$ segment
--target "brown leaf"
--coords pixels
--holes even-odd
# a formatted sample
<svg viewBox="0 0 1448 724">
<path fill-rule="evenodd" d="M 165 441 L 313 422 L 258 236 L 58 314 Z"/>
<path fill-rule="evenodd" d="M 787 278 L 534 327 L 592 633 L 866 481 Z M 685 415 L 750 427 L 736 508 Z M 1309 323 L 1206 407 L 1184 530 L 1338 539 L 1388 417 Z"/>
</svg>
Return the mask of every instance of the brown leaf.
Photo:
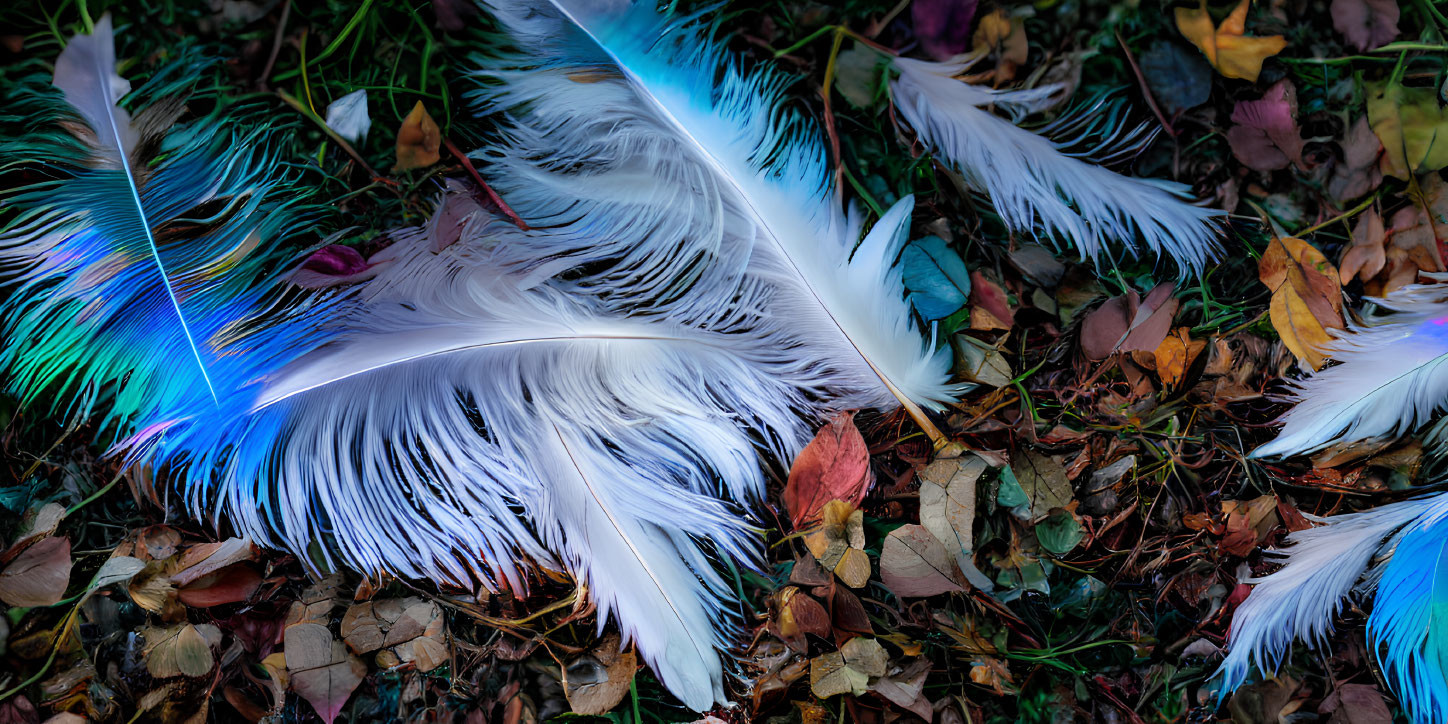
<svg viewBox="0 0 1448 724">
<path fill-rule="evenodd" d="M 1015 688 L 1009 669 L 997 658 L 985 656 L 980 656 L 975 659 L 969 674 L 972 681 L 977 684 L 991 688 L 998 695 L 1004 696 L 1014 694 Z"/>
<path fill-rule="evenodd" d="M 69 539 L 64 537 L 47 537 L 31 545 L 12 560 L 0 574 L 0 601 L 15 607 L 32 607 L 53 605 L 63 599 L 72 568 Z"/>
<path fill-rule="evenodd" d="M 782 498 L 796 530 L 819 521 L 822 508 L 829 500 L 842 500 L 855 507 L 863 500 L 873 480 L 868 449 L 849 412 L 842 412 L 830 420 L 793 461 Z"/>
<path fill-rule="evenodd" d="M 963 579 L 956 564 L 944 547 L 923 525 L 908 524 L 891 531 L 884 541 L 880 559 L 881 574 L 884 585 L 897 595 L 904 597 L 926 597 L 948 592 L 963 591 Z"/>
<path fill-rule="evenodd" d="M 1343 160 L 1335 166 L 1326 186 L 1327 194 L 1336 202 L 1343 203 L 1357 198 L 1377 188 L 1382 182 L 1382 174 L 1378 164 L 1383 148 L 1366 115 L 1358 117 L 1339 144 L 1343 151 Z"/>
<path fill-rule="evenodd" d="M 1326 330 L 1344 328 L 1341 312 L 1342 299 L 1338 272 L 1320 251 L 1300 239 L 1275 237 L 1259 261 L 1259 278 L 1272 292 L 1270 319 L 1285 345 L 1302 361 L 1314 370 L 1320 369 L 1325 360 L 1322 350 L 1333 338 Z"/>
<path fill-rule="evenodd" d="M 28 511 L 22 520 L 20 528 L 23 532 L 17 535 L 11 546 L 0 555 L 0 566 L 7 564 L 13 560 L 31 544 L 54 533 L 64 516 L 65 507 L 53 502 Z"/>
<path fill-rule="evenodd" d="M 1201 0 L 1199 8 L 1176 8 L 1175 13 L 1176 23 L 1181 34 L 1200 49 L 1214 68 L 1226 78 L 1237 78 L 1256 82 L 1264 60 L 1279 53 L 1288 44 L 1282 36 L 1256 37 L 1245 36 L 1245 26 L 1250 0 L 1242 0 L 1221 24 L 1214 27 L 1205 0 Z"/>
<path fill-rule="evenodd" d="M 774 618 L 775 633 L 792 648 L 802 653 L 808 649 L 805 633 L 828 639 L 832 630 L 830 616 L 819 602 L 795 586 L 787 586 L 779 591 L 773 598 L 777 614 Z"/>
<path fill-rule="evenodd" d="M 249 539 L 241 538 L 231 538 L 226 541 L 197 545 L 187 549 L 180 559 L 177 569 L 171 576 L 171 580 L 178 586 L 184 586 L 212 573 L 238 562 L 256 560 L 259 551 Z"/>
<path fill-rule="evenodd" d="M 1029 54 L 1029 45 L 1023 21 L 1017 18 L 1012 18 L 1002 9 L 998 8 L 991 13 L 981 17 L 972 39 L 974 52 L 987 53 L 996 57 L 997 63 L 994 75 L 994 80 L 997 85 L 1013 80 L 1018 67 L 1027 61 Z"/>
<path fill-rule="evenodd" d="M 1318 710 L 1319 714 L 1331 714 L 1327 724 L 1389 724 L 1394 720 L 1382 695 L 1374 686 L 1367 684 L 1339 684 L 1330 695 L 1324 698 Z"/>
<path fill-rule="evenodd" d="M 1400 34 L 1397 25 L 1400 14 L 1397 0 L 1331 0 L 1330 11 L 1334 27 L 1353 46 L 1362 51 L 1373 50 L 1394 40 Z"/>
<path fill-rule="evenodd" d="M 898 669 L 870 685 L 870 690 L 876 694 L 928 722 L 933 719 L 933 709 L 929 698 L 924 695 L 924 684 L 931 670 L 930 659 L 920 658 L 914 660 L 902 669 Z"/>
<path fill-rule="evenodd" d="M 1342 284 L 1348 284 L 1354 276 L 1366 281 L 1372 278 L 1382 271 L 1386 263 L 1386 252 L 1385 247 L 1386 233 L 1382 217 L 1376 207 L 1369 207 L 1354 225 L 1352 231 L 1352 242 L 1342 256 L 1339 267 L 1339 278 Z"/>
<path fill-rule="evenodd" d="M 821 699 L 840 694 L 848 693 L 858 696 L 868 691 L 870 679 L 887 674 L 887 656 L 882 646 L 873 637 L 859 636 L 851 639 L 843 644 L 838 651 L 824 654 L 810 660 L 810 680 L 812 694 Z"/>
<path fill-rule="evenodd" d="M 973 550 L 972 540 L 975 515 L 977 481 L 988 467 L 978 456 L 972 456 L 950 460 L 937 460 L 920 471 L 920 523 L 951 552 Z"/>
<path fill-rule="evenodd" d="M 197 579 L 190 584 L 177 590 L 177 599 L 186 606 L 202 608 L 243 602 L 250 599 L 262 582 L 262 576 L 248 563 L 236 563 Z"/>
<path fill-rule="evenodd" d="M 571 661 L 564 670 L 564 687 L 566 697 L 575 714 L 591 716 L 601 716 L 616 707 L 628 693 L 637 668 L 634 651 L 620 652 L 620 640 L 617 634 L 610 633 L 594 648 Z"/>
<path fill-rule="evenodd" d="M 870 568 L 868 556 L 864 552 L 863 513 L 844 501 L 832 500 L 824 505 L 820 524 L 804 538 L 806 546 L 824 568 L 832 572 L 848 585 L 857 588 L 868 582 Z"/>
<path fill-rule="evenodd" d="M 1085 316 L 1080 333 L 1082 351 L 1089 360 L 1098 361 L 1106 359 L 1116 352 L 1154 352 L 1169 331 L 1180 302 L 1173 295 L 1174 287 L 1169 283 L 1163 283 L 1152 289 L 1144 300 L 1133 290 L 1124 295 L 1110 299 Z"/>
<path fill-rule="evenodd" d="M 361 654 L 389 647 L 399 662 L 413 662 L 420 671 L 428 671 L 440 664 L 446 657 L 446 637 L 442 610 L 435 603 L 414 597 L 403 599 L 386 599 L 351 606 L 344 615 L 340 628 L 344 641 L 353 652 Z"/>
<path fill-rule="evenodd" d="M 392 171 L 403 171 L 430 166 L 440 160 L 439 152 L 441 141 L 440 129 L 425 109 L 422 102 L 418 101 L 404 120 L 397 134 L 396 149 L 396 163 Z"/>
<path fill-rule="evenodd" d="M 1254 101 L 1241 101 L 1236 104 L 1231 119 L 1234 124 L 1228 131 L 1227 138 L 1233 154 L 1242 164 L 1259 171 L 1267 171 L 1286 168 L 1290 163 L 1301 168 L 1303 164 L 1302 155 L 1304 143 L 1296 120 L 1297 106 L 1295 89 L 1289 80 L 1283 78 L 1266 91 L 1261 99 Z"/>
<path fill-rule="evenodd" d="M 319 716 L 328 724 L 332 723 L 350 696 L 366 675 L 367 667 L 360 659 L 350 654 L 343 642 L 335 640 L 327 627 L 314 623 L 302 623 L 288 626 L 284 632 L 283 643 L 286 663 L 293 691 L 310 703 Z"/>
</svg>

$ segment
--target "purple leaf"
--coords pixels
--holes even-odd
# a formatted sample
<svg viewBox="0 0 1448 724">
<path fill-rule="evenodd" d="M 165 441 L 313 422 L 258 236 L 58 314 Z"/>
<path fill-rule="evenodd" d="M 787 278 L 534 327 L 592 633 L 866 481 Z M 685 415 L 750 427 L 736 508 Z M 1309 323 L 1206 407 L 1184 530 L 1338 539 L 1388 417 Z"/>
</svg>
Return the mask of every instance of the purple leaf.
<svg viewBox="0 0 1448 724">
<path fill-rule="evenodd" d="M 1242 164 L 1259 171 L 1283 169 L 1290 163 L 1302 166 L 1303 141 L 1295 118 L 1297 107 L 1294 87 L 1285 79 L 1268 89 L 1261 100 L 1236 103 L 1231 119 L 1235 125 L 1226 134 L 1233 154 Z"/>
<path fill-rule="evenodd" d="M 306 289 L 320 289 L 363 281 L 376 275 L 375 264 L 369 263 L 355 248 L 334 244 L 322 248 L 313 253 L 292 276 L 292 282 Z"/>
<path fill-rule="evenodd" d="M 971 25 L 978 6 L 978 0 L 913 0 L 911 11 L 915 33 L 924 51 L 936 60 L 944 60 L 969 50 L 971 37 Z"/>
</svg>

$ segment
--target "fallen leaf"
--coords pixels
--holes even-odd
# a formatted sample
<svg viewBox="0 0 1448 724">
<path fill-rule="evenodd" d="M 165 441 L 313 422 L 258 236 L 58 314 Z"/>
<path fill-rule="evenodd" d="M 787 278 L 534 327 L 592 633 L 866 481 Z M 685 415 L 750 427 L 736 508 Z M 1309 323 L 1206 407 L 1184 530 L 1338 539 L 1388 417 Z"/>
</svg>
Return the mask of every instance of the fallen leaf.
<svg viewBox="0 0 1448 724">
<path fill-rule="evenodd" d="M 914 0 L 910 7 L 914 33 L 922 48 L 930 57 L 938 61 L 947 60 L 969 49 L 970 30 L 978 5 L 978 0 Z"/>
<path fill-rule="evenodd" d="M 796 586 L 787 586 L 772 597 L 777 616 L 772 618 L 775 633 L 792 648 L 802 653 L 806 653 L 808 646 L 804 634 L 810 634 L 824 638 L 828 638 L 832 632 L 831 617 L 821 604 Z"/>
<path fill-rule="evenodd" d="M 929 698 L 924 695 L 924 687 L 932 666 L 930 660 L 925 658 L 917 658 L 904 667 L 895 669 L 889 674 L 870 684 L 870 691 L 928 722 L 933 719 L 933 709 Z"/>
<path fill-rule="evenodd" d="M 1084 530 L 1080 523 L 1072 513 L 1063 509 L 1058 509 L 1036 524 L 1034 531 L 1038 541 L 1042 548 L 1053 555 L 1062 556 L 1074 549 L 1084 539 Z"/>
<path fill-rule="evenodd" d="M 1370 85 L 1367 102 L 1368 119 L 1385 150 L 1379 164 L 1383 174 L 1404 180 L 1415 174 L 1439 170 L 1448 165 L 1448 110 L 1441 106 L 1434 88 L 1406 87 L 1398 83 L 1390 82 L 1379 85 Z"/>
<path fill-rule="evenodd" d="M 881 54 L 877 51 L 859 44 L 854 45 L 836 56 L 834 87 L 854 108 L 868 109 L 874 107 L 884 96 L 884 88 L 887 67 Z"/>
<path fill-rule="evenodd" d="M 1386 252 L 1385 248 L 1386 232 L 1382 217 L 1376 207 L 1369 207 L 1359 218 L 1352 228 L 1351 237 L 1352 244 L 1344 252 L 1339 265 L 1339 278 L 1341 283 L 1347 285 L 1355 276 L 1365 281 L 1371 279 L 1384 269 L 1386 262 Z"/>
<path fill-rule="evenodd" d="M 262 576 L 248 563 L 237 563 L 201 577 L 189 584 L 177 589 L 177 599 L 186 606 L 201 608 L 244 602 L 250 599 L 262 582 Z"/>
<path fill-rule="evenodd" d="M 1177 8 L 1175 12 L 1177 27 L 1184 37 L 1202 51 L 1208 61 L 1223 77 L 1243 79 L 1256 82 L 1264 60 L 1279 53 L 1288 44 L 1282 36 L 1254 37 L 1245 35 L 1245 26 L 1250 0 L 1242 0 L 1219 26 L 1214 27 L 1207 9 L 1206 0 L 1201 0 L 1198 8 Z"/>
<path fill-rule="evenodd" d="M 248 538 L 231 538 L 225 541 L 194 546 L 186 550 L 179 561 L 177 569 L 170 577 L 177 586 L 184 586 L 228 566 L 239 562 L 255 560 L 260 552 Z"/>
<path fill-rule="evenodd" d="M 964 590 L 962 577 L 952 557 L 938 539 L 922 525 L 908 524 L 891 531 L 884 541 L 880 558 L 881 575 L 884 585 L 897 595 L 903 597 L 926 597 L 944 593 Z"/>
<path fill-rule="evenodd" d="M 439 152 L 441 141 L 440 129 L 425 109 L 422 102 L 418 101 L 404 120 L 397 134 L 396 149 L 396 163 L 392 171 L 403 171 L 430 166 L 440 160 Z"/>
<path fill-rule="evenodd" d="M 1368 684 L 1349 684 L 1337 684 L 1331 694 L 1324 698 L 1318 710 L 1319 714 L 1330 714 L 1327 724 L 1391 724 L 1393 717 L 1385 702 L 1384 697 L 1375 686 Z"/>
<path fill-rule="evenodd" d="M 1327 194 L 1336 202 L 1343 203 L 1357 198 L 1377 188 L 1382 183 L 1382 174 L 1379 163 L 1383 148 L 1366 115 L 1359 117 L 1349 129 L 1346 135 L 1339 143 L 1343 151 L 1343 160 L 1335 165 L 1326 185 Z"/>
<path fill-rule="evenodd" d="M 1180 302 L 1173 296 L 1174 288 L 1171 283 L 1163 283 L 1152 289 L 1143 300 L 1134 289 L 1124 295 L 1111 298 L 1087 314 L 1081 325 L 1080 340 L 1083 354 L 1090 360 L 1101 361 L 1118 352 L 1154 352 L 1167 335 Z"/>
<path fill-rule="evenodd" d="M 1248 501 L 1223 501 L 1222 510 L 1226 518 L 1224 535 L 1219 542 L 1219 549 L 1222 553 L 1241 557 L 1245 557 L 1253 551 L 1280 522 L 1276 496 L 1265 495 Z"/>
<path fill-rule="evenodd" d="M 399 662 L 414 663 L 419 671 L 429 671 L 442 663 L 447 654 L 443 612 L 437 604 L 416 597 L 401 599 L 387 599 L 352 605 L 344 615 L 340 627 L 341 634 L 349 649 L 358 655 L 389 647 Z"/>
<path fill-rule="evenodd" d="M 935 236 L 928 236 L 911 242 L 902 250 L 900 260 L 902 277 L 912 304 L 927 321 L 944 319 L 965 307 L 969 299 L 972 287 L 970 273 L 958 254 L 948 246 L 944 240 Z"/>
<path fill-rule="evenodd" d="M 5 565 L 14 559 L 31 544 L 54 533 L 64 516 L 65 506 L 52 502 L 35 509 L 27 511 L 20 527 L 21 532 L 0 557 L 0 565 Z"/>
<path fill-rule="evenodd" d="M 1006 492 L 1008 485 L 1014 485 L 1023 502 L 1012 505 L 1001 504 L 1011 508 L 1017 516 L 1030 521 L 1039 521 L 1048 515 L 1053 509 L 1067 506 L 1073 499 L 1071 484 L 1063 465 L 1056 459 L 1033 450 L 1028 450 L 1006 469 L 1010 475 L 1003 475 L 1001 490 Z"/>
<path fill-rule="evenodd" d="M 575 714 L 589 716 L 602 716 L 617 706 L 628 693 L 637 668 L 636 658 L 633 650 L 620 652 L 620 639 L 617 634 L 609 633 L 593 648 L 569 662 L 564 671 L 564 689 L 567 700 Z"/>
<path fill-rule="evenodd" d="M 983 460 L 975 456 L 948 460 L 937 460 L 920 471 L 920 520 L 922 525 L 954 555 L 974 549 L 972 540 L 975 515 L 977 481 L 988 467 Z"/>
<path fill-rule="evenodd" d="M 972 382 L 998 388 L 1008 385 L 1014 377 L 1010 364 L 997 347 L 963 332 L 952 337 L 956 361 L 955 371 L 962 377 Z"/>
<path fill-rule="evenodd" d="M 53 605 L 62 600 L 69 581 L 72 566 L 70 541 L 64 537 L 47 537 L 29 546 L 11 561 L 0 574 L 0 600 L 12 607 L 23 608 Z"/>
<path fill-rule="evenodd" d="M 367 91 L 363 88 L 343 96 L 329 104 L 325 114 L 327 127 L 349 142 L 355 143 L 366 138 L 371 124 L 367 106 Z"/>
<path fill-rule="evenodd" d="M 293 690 L 312 705 L 320 718 L 328 724 L 332 724 L 350 696 L 366 675 L 367 667 L 361 660 L 349 653 L 344 643 L 335 639 L 325 626 L 315 623 L 301 623 L 288 626 L 283 633 L 283 646 L 287 668 Z"/>
<path fill-rule="evenodd" d="M 1269 88 L 1259 100 L 1237 102 L 1230 120 L 1235 124 L 1227 131 L 1227 138 L 1233 154 L 1242 164 L 1259 171 L 1268 171 L 1286 168 L 1290 163 L 1301 168 L 1303 164 L 1302 155 L 1304 143 L 1296 120 L 1297 106 L 1295 89 L 1289 80 L 1283 79 Z"/>
<path fill-rule="evenodd" d="M 823 654 L 810 660 L 810 678 L 811 692 L 820 699 L 847 693 L 859 696 L 869 690 L 869 682 L 872 677 L 884 676 L 887 672 L 887 656 L 882 646 L 874 638 L 862 636 L 850 639 L 842 645 L 839 651 Z"/>
<path fill-rule="evenodd" d="M 981 17 L 972 38 L 973 52 L 986 53 L 996 58 L 997 63 L 993 77 L 996 86 L 1012 80 L 1018 67 L 1027 61 L 1029 54 L 1029 46 L 1024 24 L 1019 18 L 1012 18 L 1002 9 L 998 8 L 992 12 Z"/>
<path fill-rule="evenodd" d="M 1015 693 L 1015 689 L 1009 669 L 997 658 L 985 656 L 975 658 L 969 673 L 972 682 L 992 689 L 997 695 L 1006 696 Z"/>
<path fill-rule="evenodd" d="M 144 655 L 147 670 L 155 677 L 164 678 L 178 676 L 199 677 L 210 673 L 215 662 L 211 647 L 221 642 L 221 632 L 216 626 L 209 624 L 196 625 L 185 623 L 173 627 L 147 630 L 145 634 L 146 644 Z"/>
<path fill-rule="evenodd" d="M 1014 312 L 1010 307 L 1007 295 L 1003 289 L 978 271 L 970 273 L 971 285 L 969 299 L 971 307 L 971 328 L 978 330 L 1008 330 L 1014 325 Z"/>
<path fill-rule="evenodd" d="M 1361 51 L 1373 50 L 1394 40 L 1399 34 L 1397 23 L 1401 14 L 1396 0 L 1331 0 L 1330 11 L 1334 28 L 1354 47 Z"/>
<path fill-rule="evenodd" d="M 1181 383 L 1187 371 L 1206 346 L 1205 340 L 1194 340 L 1190 338 L 1188 327 L 1178 327 L 1175 333 L 1167 336 L 1154 352 L 1156 370 L 1164 385 L 1175 387 Z"/>
<path fill-rule="evenodd" d="M 867 583 L 871 569 L 868 556 L 864 551 L 863 513 L 845 501 L 831 500 L 823 507 L 821 524 L 803 539 L 806 546 L 824 568 L 832 572 L 850 587 L 855 588 L 863 587 Z"/>
<path fill-rule="evenodd" d="M 863 500 L 873 480 L 868 449 L 849 412 L 842 412 L 833 417 L 793 461 L 782 497 L 796 530 L 819 521 L 821 510 L 829 500 L 843 500 L 853 508 Z"/>
<path fill-rule="evenodd" d="M 1212 67 L 1201 55 L 1172 40 L 1158 40 L 1140 58 L 1141 69 L 1153 96 L 1162 106 L 1169 119 L 1185 111 L 1203 104 L 1209 99 L 1212 86 Z"/>
<path fill-rule="evenodd" d="M 1259 262 L 1259 278 L 1273 292 L 1268 314 L 1283 342 L 1294 355 L 1314 370 L 1320 369 L 1325 360 L 1322 350 L 1333 339 L 1327 330 L 1343 328 L 1339 273 L 1320 251 L 1300 239 L 1274 237 Z"/>
</svg>

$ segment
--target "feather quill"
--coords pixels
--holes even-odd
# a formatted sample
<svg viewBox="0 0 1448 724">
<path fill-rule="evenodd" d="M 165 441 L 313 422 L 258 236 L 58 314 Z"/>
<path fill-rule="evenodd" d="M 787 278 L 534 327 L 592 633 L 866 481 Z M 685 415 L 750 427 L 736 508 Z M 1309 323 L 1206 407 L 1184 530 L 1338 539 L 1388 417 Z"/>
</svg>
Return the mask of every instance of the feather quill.
<svg viewBox="0 0 1448 724">
<path fill-rule="evenodd" d="M 963 176 L 970 186 L 987 193 L 1007 226 L 1029 232 L 1039 223 L 1045 234 L 1062 237 L 1087 257 L 1100 261 L 1111 254 L 1109 242 L 1121 242 L 1135 255 L 1138 242 L 1153 253 L 1169 255 L 1184 272 L 1199 273 L 1219 252 L 1216 224 L 1224 212 L 1187 204 L 1190 189 L 1176 182 L 1127 177 L 1063 153 L 1051 141 L 990 113 L 988 107 L 1000 108 L 1017 120 L 1049 106 L 1059 89 L 1051 87 L 1014 91 L 987 90 L 955 79 L 982 56 L 975 55 L 938 63 L 901 57 L 892 59 L 898 75 L 891 83 L 892 101 L 923 142 Z"/>
<path fill-rule="evenodd" d="M 1276 439 L 1252 452 L 1254 457 L 1285 456 L 1312 452 L 1331 444 L 1402 435 L 1429 421 L 1448 401 L 1448 283 L 1408 285 L 1374 301 L 1389 314 L 1374 314 L 1361 323 L 1354 322 L 1325 348 L 1325 355 L 1340 364 L 1323 369 L 1291 386 L 1294 407 L 1282 416 L 1283 428 Z M 1437 281 L 1448 280 L 1448 275 L 1426 275 Z"/>
<path fill-rule="evenodd" d="M 670 689 L 696 711 L 724 701 L 722 655 L 735 619 L 729 590 L 709 562 L 715 554 L 753 565 L 758 536 L 728 500 L 747 505 L 763 499 L 760 452 L 785 460 L 801 448 L 810 432 L 798 413 L 811 409 L 796 368 L 775 362 L 763 343 L 642 317 L 609 317 L 544 285 L 525 290 L 494 258 L 524 234 L 490 218 L 467 199 L 453 194 L 437 217 L 460 218 L 452 203 L 469 207 L 457 243 L 436 244 L 437 224 L 396 232 L 394 244 L 376 262 L 377 276 L 360 285 L 321 292 L 317 299 L 271 320 L 258 320 L 225 351 L 245 358 L 257 344 L 290 361 L 237 390 L 245 405 L 201 405 L 131 441 L 139 458 L 184 479 L 195 514 L 222 509 L 242 534 L 302 554 L 322 540 L 349 566 L 465 585 L 525 588 L 528 561 L 568 568 L 596 599 L 601 627 L 611 615 Z M 320 330 L 314 338 L 290 331 L 293 327 Z"/>
<path fill-rule="evenodd" d="M 1240 686 L 1254 667 L 1266 673 L 1276 672 L 1294 641 L 1303 641 L 1314 647 L 1324 645 L 1345 600 L 1355 593 L 1374 599 L 1367 630 L 1380 664 L 1415 722 L 1442 721 L 1448 714 L 1448 681 L 1443 664 L 1448 648 L 1440 623 L 1448 606 L 1445 547 L 1448 537 L 1448 495 L 1442 494 L 1382 506 L 1368 511 L 1325 518 L 1320 527 L 1288 534 L 1285 549 L 1270 553 L 1283 558 L 1282 568 L 1252 581 L 1254 589 L 1234 613 L 1229 634 L 1229 653 L 1214 677 L 1223 683 L 1222 698 Z"/>
<path fill-rule="evenodd" d="M 189 124 L 180 132 L 169 132 L 180 109 L 175 103 L 153 102 L 134 119 L 118 103 L 130 85 L 116 74 L 111 20 L 106 15 L 96 25 L 94 34 L 74 37 L 57 60 L 53 85 L 63 93 L 80 147 L 63 163 L 74 171 L 70 176 L 25 187 L 5 200 L 16 212 L 0 237 L 0 281 L 10 289 L 0 306 L 0 327 L 8 341 L 0 355 L 8 389 L 27 404 L 50 396 L 56 409 L 67 406 L 83 417 L 104 409 L 103 427 L 115 435 L 131 424 L 149 424 L 172 407 L 198 397 L 216 404 L 216 358 L 210 339 L 258 302 L 267 264 L 266 243 L 292 230 L 298 219 L 290 201 L 279 201 L 282 182 L 271 171 L 263 133 L 234 133 L 205 120 Z"/>
<path fill-rule="evenodd" d="M 907 228 L 912 201 L 904 198 L 874 225 L 856 248 L 863 222 L 843 209 L 831 181 L 827 153 L 814 126 L 784 105 L 784 77 L 768 68 L 746 71 L 694 20 L 662 17 L 646 4 L 559 1 L 539 4 L 498 0 L 488 3 L 518 50 L 483 60 L 476 97 L 483 110 L 502 115 L 509 124 L 500 138 L 481 152 L 496 188 L 530 224 L 550 232 L 512 250 L 514 263 L 529 266 L 538 279 L 553 278 L 618 310 L 638 311 L 639 299 L 654 300 L 642 310 L 689 326 L 769 340 L 779 359 L 807 368 L 815 387 L 830 390 L 838 406 L 893 408 L 898 402 L 936 409 L 959 391 L 948 383 L 949 354 L 920 339 L 895 264 Z"/>
</svg>

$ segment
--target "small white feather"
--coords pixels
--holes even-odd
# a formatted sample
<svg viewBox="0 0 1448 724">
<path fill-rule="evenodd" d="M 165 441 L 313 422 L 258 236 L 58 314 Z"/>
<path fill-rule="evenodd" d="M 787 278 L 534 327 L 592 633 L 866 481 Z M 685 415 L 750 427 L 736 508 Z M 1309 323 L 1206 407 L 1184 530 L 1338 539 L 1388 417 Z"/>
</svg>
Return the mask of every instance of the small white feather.
<svg viewBox="0 0 1448 724">
<path fill-rule="evenodd" d="M 130 115 L 118 103 L 130 90 L 130 83 L 116 72 L 116 61 L 111 17 L 108 12 L 97 22 L 91 35 L 74 35 L 56 60 L 53 84 L 62 90 L 67 102 L 74 107 L 94 130 L 105 157 L 115 163 L 116 167 L 127 168 L 126 156 L 134 150 L 139 135 L 133 127 Z"/>
<path fill-rule="evenodd" d="M 1284 426 L 1276 439 L 1252 452 L 1254 457 L 1283 456 L 1308 453 L 1334 443 L 1399 436 L 1429 421 L 1448 401 L 1448 305 L 1448 284 L 1408 285 L 1374 301 L 1391 314 L 1376 314 L 1342 332 L 1324 351 L 1327 357 L 1340 362 L 1294 384 L 1291 393 L 1296 405 L 1280 418 Z"/>
<path fill-rule="evenodd" d="M 894 103 L 922 140 L 978 190 L 986 192 L 1007 225 L 1014 229 L 1033 230 L 1038 222 L 1046 234 L 1063 236 L 1086 256 L 1098 260 L 1109 255 L 1108 242 L 1122 242 L 1135 254 L 1137 240 L 1154 253 L 1167 254 L 1186 271 L 1198 272 L 1219 253 L 1216 224 L 1223 212 L 1188 204 L 1189 189 L 1181 184 L 1162 180 L 1127 177 L 1061 153 L 1050 140 L 1020 128 L 985 109 L 991 106 L 1004 108 L 1016 119 L 1047 105 L 1054 88 L 1004 92 L 976 87 L 954 78 L 971 62 L 970 58 L 938 63 L 901 57 L 892 61 L 899 75 L 891 84 Z"/>
</svg>

